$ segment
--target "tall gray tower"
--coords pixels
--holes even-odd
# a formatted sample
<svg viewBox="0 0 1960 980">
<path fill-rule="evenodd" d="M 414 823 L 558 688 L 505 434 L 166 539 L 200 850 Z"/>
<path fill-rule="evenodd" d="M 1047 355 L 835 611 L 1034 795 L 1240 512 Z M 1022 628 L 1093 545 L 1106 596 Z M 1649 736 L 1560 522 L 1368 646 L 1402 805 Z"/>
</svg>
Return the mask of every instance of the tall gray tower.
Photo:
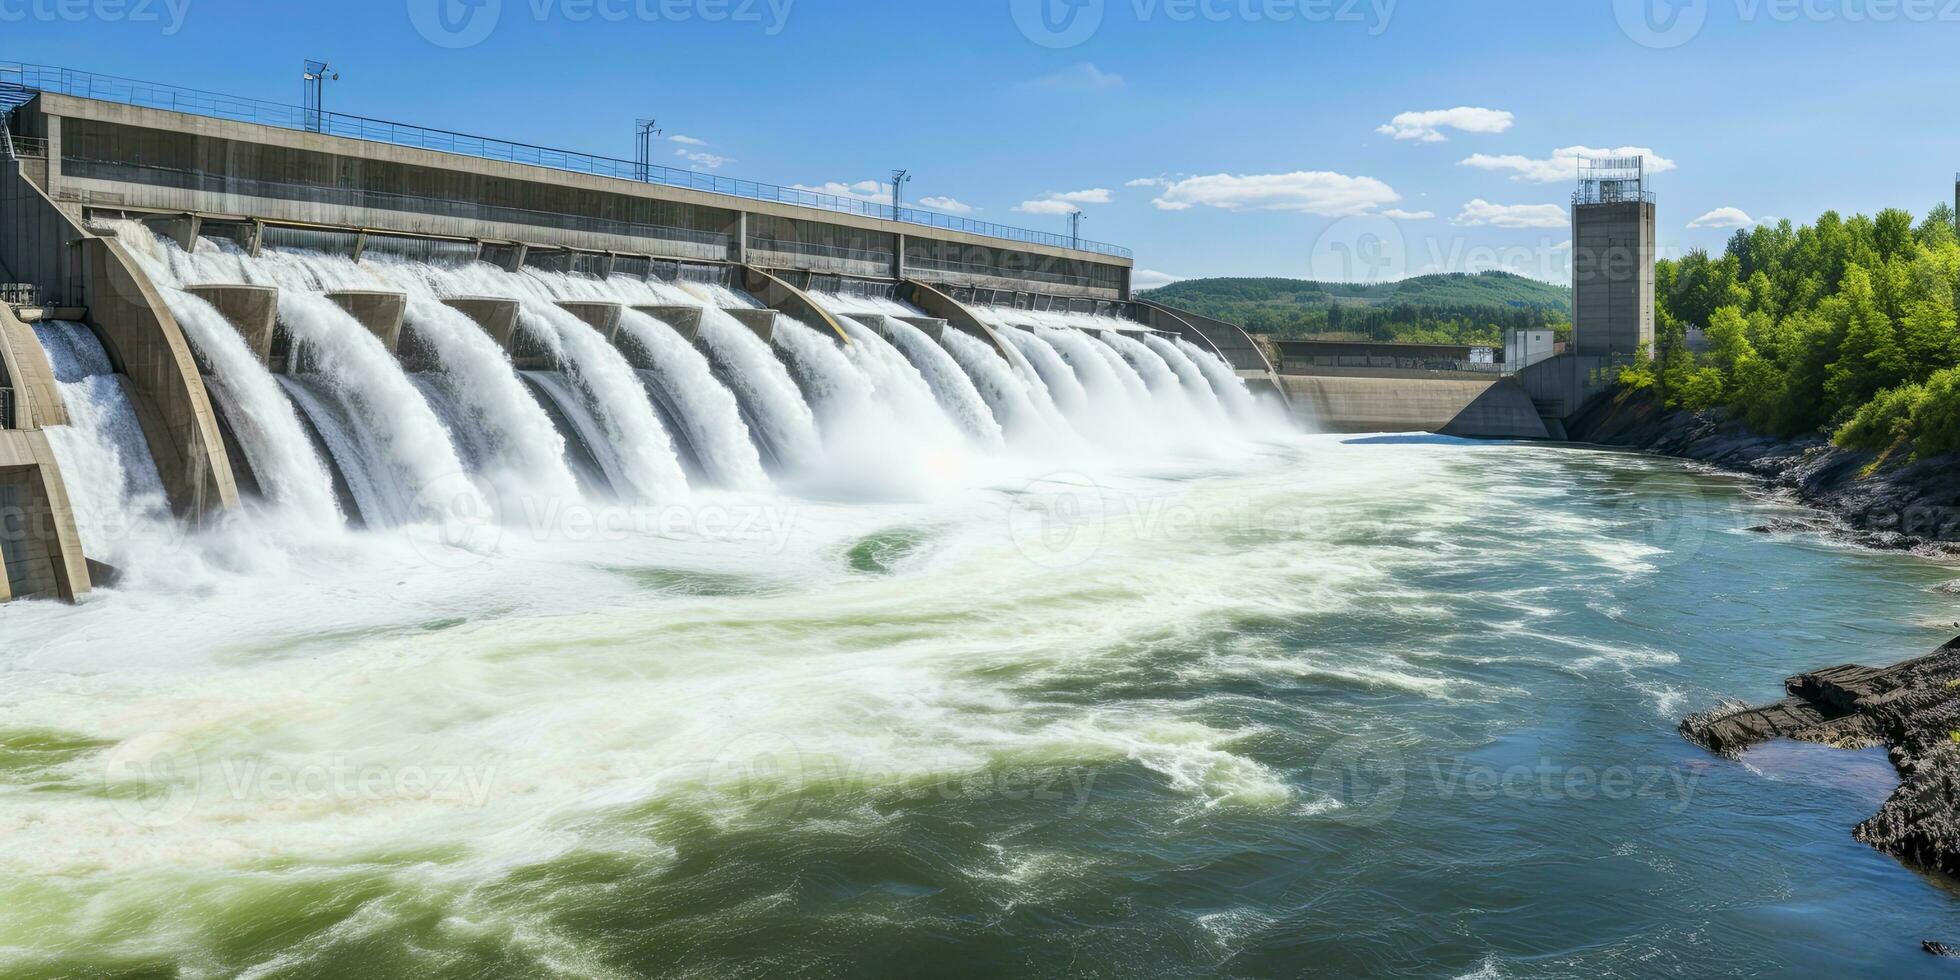
<svg viewBox="0 0 1960 980">
<path fill-rule="evenodd" d="M 1656 207 L 1654 194 L 1648 189 L 1643 157 L 1587 158 L 1580 160 L 1579 187 L 1572 206 L 1574 348 L 1579 355 L 1630 356 L 1642 350 L 1651 351 L 1655 336 L 1655 259 Z"/>
</svg>

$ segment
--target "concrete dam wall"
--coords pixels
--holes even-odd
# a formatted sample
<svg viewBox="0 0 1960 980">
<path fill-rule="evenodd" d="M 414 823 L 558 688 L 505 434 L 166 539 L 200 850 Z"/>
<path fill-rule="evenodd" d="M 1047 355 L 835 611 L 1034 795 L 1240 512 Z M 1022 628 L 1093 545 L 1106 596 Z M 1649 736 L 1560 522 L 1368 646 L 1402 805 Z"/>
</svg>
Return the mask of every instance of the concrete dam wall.
<svg viewBox="0 0 1960 980">
<path fill-rule="evenodd" d="M 1546 439 L 1552 436 L 1524 387 L 1513 379 L 1463 380 L 1281 375 L 1297 418 L 1322 431 L 1345 433 L 1375 433 L 1428 432 L 1477 438 L 1518 439 Z"/>
<path fill-rule="evenodd" d="M 1287 411 L 1337 431 L 1440 431 L 1499 437 L 1544 437 L 1516 385 L 1438 386 L 1411 398 L 1364 379 L 1280 379 L 1255 341 L 1236 325 L 1129 297 L 1130 256 L 1116 247 L 964 221 L 948 227 L 915 212 L 770 196 L 761 185 L 694 187 L 581 160 L 441 149 L 349 134 L 331 119 L 318 131 L 258 118 L 226 118 L 48 89 L 7 114 L 0 265 L 17 282 L 0 391 L 0 491 L 34 519 L 8 540 L 9 595 L 75 598 L 131 567 L 143 568 L 172 533 L 269 520 L 293 533 L 301 528 L 468 529 L 546 510 L 545 501 L 640 507 L 685 499 L 697 488 L 762 492 L 812 481 L 917 481 L 1006 454 L 1187 453 L 1288 432 Z"/>
</svg>

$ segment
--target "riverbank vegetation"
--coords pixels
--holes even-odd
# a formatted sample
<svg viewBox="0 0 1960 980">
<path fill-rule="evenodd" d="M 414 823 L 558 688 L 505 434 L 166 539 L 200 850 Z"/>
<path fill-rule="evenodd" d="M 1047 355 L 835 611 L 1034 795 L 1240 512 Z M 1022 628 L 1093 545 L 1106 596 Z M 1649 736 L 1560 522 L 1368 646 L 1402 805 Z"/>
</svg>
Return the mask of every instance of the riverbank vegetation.
<svg viewBox="0 0 1960 980">
<path fill-rule="evenodd" d="M 1634 388 L 1654 387 L 1671 408 L 1723 408 L 1758 431 L 1786 437 L 1822 430 L 1845 448 L 1933 456 L 1960 451 L 1960 326 L 1956 326 L 1956 303 L 1960 301 L 1960 246 L 1953 209 L 1942 204 L 1917 223 L 1904 211 L 1888 209 L 1873 217 L 1826 213 L 1811 225 L 1796 227 L 1788 220 L 1737 232 L 1719 257 L 1698 250 L 1657 265 L 1657 338 L 1654 355 L 1637 362 L 1623 377 Z M 1697 353 L 1688 342 L 1691 328 L 1704 332 L 1706 342 Z"/>
</svg>

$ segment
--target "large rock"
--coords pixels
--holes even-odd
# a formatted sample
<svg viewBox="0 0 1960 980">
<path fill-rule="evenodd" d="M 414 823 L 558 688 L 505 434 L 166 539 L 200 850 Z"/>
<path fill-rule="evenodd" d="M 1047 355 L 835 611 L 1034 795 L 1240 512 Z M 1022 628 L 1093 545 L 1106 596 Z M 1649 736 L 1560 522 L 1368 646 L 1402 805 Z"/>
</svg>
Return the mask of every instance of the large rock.
<svg viewBox="0 0 1960 980">
<path fill-rule="evenodd" d="M 1731 758 L 1750 746 L 1782 736 L 1849 748 L 1885 745 L 1902 783 L 1877 814 L 1855 828 L 1854 837 L 1922 868 L 1960 876 L 1960 638 L 1931 654 L 1884 669 L 1847 665 L 1796 675 L 1785 682 L 1790 699 L 1760 708 L 1732 703 L 1683 720 L 1679 729 L 1687 739 Z"/>
</svg>

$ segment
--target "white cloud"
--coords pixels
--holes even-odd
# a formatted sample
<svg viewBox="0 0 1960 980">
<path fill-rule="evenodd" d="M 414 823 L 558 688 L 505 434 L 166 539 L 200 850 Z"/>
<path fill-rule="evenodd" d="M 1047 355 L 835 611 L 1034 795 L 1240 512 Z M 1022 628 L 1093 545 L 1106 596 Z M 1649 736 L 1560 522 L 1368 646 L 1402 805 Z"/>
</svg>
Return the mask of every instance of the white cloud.
<svg viewBox="0 0 1960 980">
<path fill-rule="evenodd" d="M 848 184 L 836 181 L 827 182 L 816 186 L 797 184 L 792 185 L 793 189 L 819 193 L 876 203 L 890 204 L 892 185 L 873 180 L 868 180 Z"/>
<path fill-rule="evenodd" d="M 1747 227 L 1756 223 L 1747 213 L 1735 207 L 1721 207 L 1706 213 L 1690 222 L 1688 227 L 1692 229 L 1704 228 L 1723 229 Z"/>
<path fill-rule="evenodd" d="M 1400 196 L 1386 184 L 1374 178 L 1350 176 L 1331 172 L 1295 172 L 1286 174 L 1246 175 L 1221 174 L 1188 178 L 1171 182 L 1152 203 L 1161 210 L 1178 211 L 1201 205 L 1231 211 L 1292 211 L 1324 216 L 1345 216 L 1371 213 L 1375 208 L 1400 201 Z"/>
<path fill-rule="evenodd" d="M 1423 142 L 1442 142 L 1448 139 L 1442 130 L 1448 128 L 1470 133 L 1500 133 L 1510 129 L 1514 122 L 1515 116 L 1507 111 L 1470 107 L 1458 107 L 1452 109 L 1406 112 L 1398 114 L 1389 123 L 1377 128 L 1377 132 L 1392 136 L 1397 140 L 1417 140 Z"/>
<path fill-rule="evenodd" d="M 1125 183 L 1125 187 L 1133 188 L 1156 187 L 1168 186 L 1170 182 L 1169 178 L 1159 177 L 1136 178 Z"/>
<path fill-rule="evenodd" d="M 1085 62 L 1076 64 L 1065 70 L 1024 83 L 1022 87 L 1068 93 L 1089 93 L 1113 91 L 1123 88 L 1126 80 L 1120 75 L 1104 71 L 1094 64 Z"/>
<path fill-rule="evenodd" d="M 1425 210 L 1421 211 L 1409 211 L 1401 209 L 1388 209 L 1380 212 L 1382 216 L 1395 220 L 1406 220 L 1411 221 L 1432 219 L 1436 217 L 1434 212 Z"/>
<path fill-rule="evenodd" d="M 919 203 L 925 207 L 950 214 L 960 215 L 971 214 L 977 209 L 951 197 L 937 196 L 928 196 L 920 199 Z"/>
<path fill-rule="evenodd" d="M 708 145 L 707 141 L 690 136 L 677 134 L 667 137 L 670 142 L 691 146 L 704 146 Z"/>
<path fill-rule="evenodd" d="M 1600 149 L 1582 146 L 1573 146 L 1554 150 L 1550 158 L 1537 159 L 1514 154 L 1506 155 L 1475 154 L 1461 161 L 1460 165 L 1490 171 L 1511 171 L 1513 180 L 1547 183 L 1577 182 L 1581 157 L 1645 157 L 1647 174 L 1657 174 L 1677 169 L 1677 164 L 1644 147 L 1623 147 L 1612 149 Z"/>
<path fill-rule="evenodd" d="M 1570 220 L 1565 208 L 1555 204 L 1533 205 L 1496 205 L 1481 199 L 1475 199 L 1465 205 L 1463 211 L 1453 220 L 1454 224 L 1473 227 L 1486 226 L 1502 228 L 1569 228 Z"/>
<path fill-rule="evenodd" d="M 703 169 L 710 170 L 718 169 L 728 163 L 733 162 L 732 158 L 706 152 L 682 149 L 676 151 L 676 156 L 685 159 Z"/>
<path fill-rule="evenodd" d="M 1050 215 L 1067 214 L 1086 204 L 1106 204 L 1111 202 L 1111 192 L 1106 188 L 1093 188 L 1082 190 L 1046 194 L 1042 199 L 1025 201 L 1013 209 L 1023 213 Z"/>
<path fill-rule="evenodd" d="M 1065 215 L 1078 210 L 1078 206 L 1062 200 L 1049 199 L 1027 201 L 1015 206 L 1013 210 L 1023 213 L 1041 215 Z"/>
<path fill-rule="evenodd" d="M 1157 288 L 1183 280 L 1188 277 L 1146 269 L 1137 269 L 1132 272 L 1131 282 L 1133 289 L 1144 290 Z"/>
</svg>

